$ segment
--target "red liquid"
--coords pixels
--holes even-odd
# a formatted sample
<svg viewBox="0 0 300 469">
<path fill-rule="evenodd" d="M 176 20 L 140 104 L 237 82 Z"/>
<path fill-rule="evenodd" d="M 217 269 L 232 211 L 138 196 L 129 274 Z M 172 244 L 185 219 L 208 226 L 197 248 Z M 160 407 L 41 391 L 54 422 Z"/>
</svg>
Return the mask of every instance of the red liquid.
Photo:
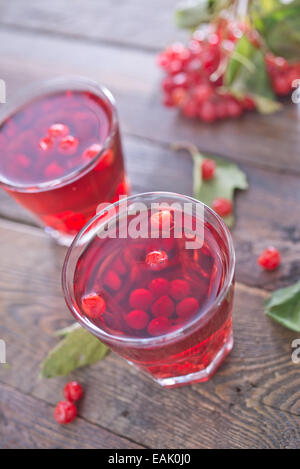
<svg viewBox="0 0 300 469">
<path fill-rule="evenodd" d="M 65 235 L 74 236 L 95 213 L 99 203 L 117 201 L 119 194 L 128 194 L 124 174 L 123 158 L 118 128 L 112 139 L 110 147 L 101 153 L 103 145 L 112 130 L 112 109 L 99 97 L 89 92 L 79 91 L 66 91 L 50 94 L 32 101 L 13 114 L 0 126 L 0 172 L 2 179 L 15 189 L 4 187 L 18 202 L 33 212 L 44 224 Z M 54 135 L 58 124 L 64 124 L 57 127 L 62 135 Z"/>
<path fill-rule="evenodd" d="M 208 367 L 217 354 L 229 342 L 232 331 L 231 318 L 233 291 L 233 284 L 226 296 L 217 307 L 213 305 L 223 285 L 228 263 L 228 253 L 224 243 L 211 224 L 206 223 L 204 227 L 204 243 L 201 249 L 186 249 L 186 238 L 176 239 L 173 234 L 169 239 L 101 239 L 96 236 L 84 251 L 77 263 L 74 280 L 74 287 L 77 304 L 81 307 L 81 314 L 101 329 L 115 336 L 146 339 L 166 335 L 192 323 L 196 319 L 200 320 L 199 324 L 191 331 L 186 330 L 165 345 L 149 344 L 139 347 L 107 341 L 108 345 L 122 356 L 156 378 L 160 379 L 176 377 L 198 372 Z M 157 271 L 149 260 L 153 252 L 160 253 L 164 258 Z M 204 313 L 210 309 L 209 315 Z"/>
</svg>

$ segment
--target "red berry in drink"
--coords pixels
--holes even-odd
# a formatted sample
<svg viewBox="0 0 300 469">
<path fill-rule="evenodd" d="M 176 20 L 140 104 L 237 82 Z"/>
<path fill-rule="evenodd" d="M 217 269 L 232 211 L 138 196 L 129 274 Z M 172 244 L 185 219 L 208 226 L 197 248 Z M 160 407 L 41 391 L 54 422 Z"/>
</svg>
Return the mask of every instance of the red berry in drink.
<svg viewBox="0 0 300 469">
<path fill-rule="evenodd" d="M 216 198 L 212 203 L 212 209 L 219 215 L 223 217 L 228 215 L 232 213 L 233 207 L 232 208 L 232 203 L 229 199 L 225 198 Z"/>
<path fill-rule="evenodd" d="M 104 285 L 110 288 L 111 290 L 116 291 L 120 289 L 122 283 L 120 278 L 118 274 L 112 270 L 108 270 L 110 271 L 107 271 L 104 277 Z"/>
<path fill-rule="evenodd" d="M 69 128 L 67 125 L 60 123 L 55 123 L 49 127 L 48 132 L 49 135 L 54 138 L 62 137 L 66 136 L 69 132 Z"/>
<path fill-rule="evenodd" d="M 59 149 L 63 152 L 65 152 L 69 154 L 73 154 L 76 152 L 79 142 L 77 138 L 71 135 L 67 135 L 60 140 L 59 145 Z"/>
<path fill-rule="evenodd" d="M 171 210 L 169 210 L 164 209 L 157 212 L 152 215 L 150 220 L 151 224 L 151 228 L 155 230 L 160 230 L 161 228 L 166 229 L 168 230 L 171 226 L 172 220 L 172 215 L 170 211 Z"/>
<path fill-rule="evenodd" d="M 146 264 L 150 267 L 150 269 L 155 271 L 164 269 L 167 265 L 168 263 L 168 257 L 166 252 L 162 250 L 158 250 L 156 251 L 152 251 L 148 253 L 145 260 Z"/>
<path fill-rule="evenodd" d="M 193 297 L 188 297 L 179 302 L 176 307 L 176 312 L 179 317 L 184 317 L 186 318 L 192 316 L 196 313 L 199 308 L 199 303 L 197 299 Z"/>
<path fill-rule="evenodd" d="M 173 314 L 175 310 L 175 306 L 174 303 L 168 295 L 164 295 L 155 301 L 152 306 L 152 314 L 157 317 L 160 316 L 169 317 Z"/>
<path fill-rule="evenodd" d="M 161 317 L 154 318 L 149 324 L 147 329 L 149 334 L 153 336 L 158 336 L 167 333 L 170 327 L 170 323 L 168 319 L 163 316 L 159 316 Z"/>
<path fill-rule="evenodd" d="M 106 304 L 104 299 L 98 294 L 94 292 L 84 296 L 81 300 L 81 302 L 82 308 L 86 315 L 91 319 L 99 319 L 105 311 L 106 307 Z"/>
<path fill-rule="evenodd" d="M 97 143 L 94 143 L 85 150 L 82 155 L 83 159 L 90 160 L 97 156 L 100 152 L 102 148 L 102 145 Z"/>
<path fill-rule="evenodd" d="M 39 142 L 39 146 L 41 150 L 46 151 L 47 151 L 52 148 L 54 143 L 53 139 L 49 136 L 44 136 Z"/>
<path fill-rule="evenodd" d="M 155 298 L 168 294 L 169 288 L 169 281 L 166 279 L 162 277 L 158 277 L 158 278 L 152 280 L 149 285 L 149 288 L 152 294 Z"/>
<path fill-rule="evenodd" d="M 202 176 L 203 180 L 209 180 L 213 179 L 215 175 L 216 165 L 215 161 L 211 159 L 207 158 L 203 160 L 201 168 L 202 172 Z"/>
<path fill-rule="evenodd" d="M 129 300 L 130 306 L 135 309 L 147 310 L 151 304 L 153 300 L 153 298 L 152 293 L 148 290 L 144 288 L 140 288 L 135 290 L 131 292 Z"/>
<path fill-rule="evenodd" d="M 177 301 L 181 300 L 187 296 L 189 296 L 188 295 L 190 291 L 190 287 L 189 283 L 185 280 L 181 279 L 176 279 L 170 282 L 170 296 Z"/>
<path fill-rule="evenodd" d="M 124 316 L 126 322 L 131 328 L 136 330 L 140 330 L 144 329 L 147 325 L 149 321 L 149 317 L 147 313 L 145 311 L 141 310 L 133 310 Z"/>
<path fill-rule="evenodd" d="M 72 422 L 75 418 L 77 414 L 77 410 L 75 404 L 71 402 L 67 401 L 60 401 L 56 406 L 54 412 L 54 417 L 56 421 L 60 424 L 67 424 Z"/>
<path fill-rule="evenodd" d="M 95 170 L 97 171 L 101 171 L 109 167 L 113 164 L 114 160 L 114 153 L 112 149 L 107 149 L 103 154 L 101 157 L 99 164 L 96 166 Z"/>
<path fill-rule="evenodd" d="M 82 387 L 79 382 L 75 381 L 71 381 L 65 385 L 63 390 L 63 394 L 66 400 L 70 402 L 74 402 L 79 400 L 81 399 L 83 395 L 83 391 Z"/>
<path fill-rule="evenodd" d="M 55 162 L 52 162 L 46 167 L 45 172 L 45 177 L 48 178 L 54 179 L 59 177 L 63 175 L 64 171 L 62 167 Z"/>
<path fill-rule="evenodd" d="M 277 249 L 273 247 L 270 247 L 264 251 L 259 257 L 258 260 L 258 264 L 264 268 L 265 269 L 270 271 L 274 270 L 280 265 L 281 259 L 280 253 Z"/>
</svg>

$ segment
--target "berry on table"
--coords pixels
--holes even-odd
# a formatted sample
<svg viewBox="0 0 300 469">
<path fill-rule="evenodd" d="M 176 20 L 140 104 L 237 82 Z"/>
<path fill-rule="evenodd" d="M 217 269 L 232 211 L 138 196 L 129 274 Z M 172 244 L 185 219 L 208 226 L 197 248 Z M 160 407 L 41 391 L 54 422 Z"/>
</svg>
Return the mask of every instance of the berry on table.
<svg viewBox="0 0 300 469">
<path fill-rule="evenodd" d="M 147 313 L 143 310 L 138 310 L 138 309 L 130 312 L 124 316 L 126 322 L 131 328 L 136 330 L 140 330 L 144 329 L 147 325 L 149 321 L 149 317 Z"/>
<path fill-rule="evenodd" d="M 155 271 L 160 270 L 166 267 L 168 262 L 168 257 L 166 252 L 162 250 L 156 250 L 158 251 L 153 251 L 149 252 L 146 256 L 145 262 L 147 263 L 150 268 L 150 269 Z"/>
<path fill-rule="evenodd" d="M 79 400 L 81 399 L 83 395 L 83 391 L 82 387 L 79 382 L 75 381 L 71 381 L 65 385 L 63 390 L 63 394 L 66 400 L 70 402 L 74 402 Z"/>
<path fill-rule="evenodd" d="M 189 317 L 195 314 L 199 308 L 199 303 L 197 299 L 193 297 L 189 297 L 184 299 L 179 303 L 177 304 L 176 308 L 176 312 L 179 317 Z"/>
<path fill-rule="evenodd" d="M 219 215 L 223 217 L 228 215 L 232 213 L 232 208 L 233 210 L 232 203 L 229 199 L 225 198 L 217 198 L 213 200 L 212 205 L 212 209 Z"/>
<path fill-rule="evenodd" d="M 165 296 L 162 296 L 153 303 L 152 308 L 152 314 L 157 317 L 160 316 L 169 317 L 173 314 L 175 310 L 175 306 L 173 301 L 172 300 L 168 295 L 163 295 Z"/>
<path fill-rule="evenodd" d="M 159 297 L 167 294 L 169 290 L 169 281 L 163 277 L 159 277 L 152 280 L 149 285 L 149 288 L 154 297 L 157 298 Z"/>
<path fill-rule="evenodd" d="M 281 257 L 280 253 L 277 249 L 273 247 L 269 247 L 259 256 L 258 260 L 258 264 L 265 269 L 270 271 L 274 270 L 279 266 L 281 261 Z"/>
<path fill-rule="evenodd" d="M 149 334 L 153 336 L 158 336 L 168 332 L 169 328 L 170 328 L 170 324 L 169 320 L 165 317 L 164 316 L 160 316 L 153 319 L 149 324 L 147 329 Z"/>
<path fill-rule="evenodd" d="M 204 159 L 201 166 L 202 176 L 203 180 L 210 180 L 214 178 L 215 176 L 216 165 L 215 161 L 209 158 L 205 158 L 207 159 Z"/>
<path fill-rule="evenodd" d="M 48 129 L 48 133 L 51 137 L 55 138 L 59 137 L 63 137 L 67 135 L 69 133 L 69 129 L 67 125 L 60 123 L 54 123 L 56 124 L 52 124 Z"/>
<path fill-rule="evenodd" d="M 56 421 L 60 424 L 67 424 L 72 422 L 75 418 L 77 414 L 77 409 L 74 403 L 67 401 L 60 401 L 56 406 L 54 412 L 54 417 Z"/>
<path fill-rule="evenodd" d="M 185 280 L 181 279 L 176 279 L 171 282 L 170 287 L 170 296 L 176 300 L 177 301 L 181 300 L 187 296 L 189 296 L 188 295 L 190 291 L 190 287 L 189 283 Z"/>
<path fill-rule="evenodd" d="M 149 290 L 142 288 L 135 290 L 131 292 L 129 300 L 130 306 L 135 309 L 138 309 L 147 310 L 148 308 L 151 304 L 153 300 L 153 298 L 152 294 Z"/>
<path fill-rule="evenodd" d="M 81 302 L 82 308 L 86 315 L 91 319 L 96 319 L 100 318 L 105 311 L 106 308 L 106 304 L 104 299 L 98 294 L 94 292 L 84 296 L 81 300 Z"/>
</svg>

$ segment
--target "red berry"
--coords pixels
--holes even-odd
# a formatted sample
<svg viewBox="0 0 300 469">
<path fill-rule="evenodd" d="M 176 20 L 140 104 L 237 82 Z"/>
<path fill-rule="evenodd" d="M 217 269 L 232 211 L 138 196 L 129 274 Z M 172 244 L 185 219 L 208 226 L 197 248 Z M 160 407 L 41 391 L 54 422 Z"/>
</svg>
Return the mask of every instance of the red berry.
<svg viewBox="0 0 300 469">
<path fill-rule="evenodd" d="M 283 96 L 289 93 L 290 91 L 290 84 L 286 76 L 284 75 L 278 75 L 274 77 L 273 86 L 274 84 L 274 90 L 276 93 L 277 94 Z"/>
<path fill-rule="evenodd" d="M 184 299 L 177 304 L 176 308 L 176 312 L 179 317 L 189 317 L 193 315 L 198 311 L 199 307 L 199 303 L 197 299 L 193 297 L 189 297 Z"/>
<path fill-rule="evenodd" d="M 181 279 L 176 279 L 171 282 L 170 287 L 170 294 L 176 301 L 181 300 L 184 298 L 188 295 L 190 291 L 190 287 L 189 283 L 185 280 Z"/>
<path fill-rule="evenodd" d="M 86 315 L 91 319 L 95 319 L 100 318 L 103 313 L 105 312 L 106 306 L 105 300 L 99 295 L 95 293 L 90 293 L 82 298 L 81 300 L 82 308 Z"/>
<path fill-rule="evenodd" d="M 133 291 L 130 295 L 129 303 L 132 308 L 137 309 L 147 310 L 148 308 L 151 304 L 153 300 L 153 298 L 152 294 L 149 290 L 142 288 L 141 289 L 137 289 Z"/>
<path fill-rule="evenodd" d="M 185 116 L 191 118 L 195 117 L 197 114 L 197 104 L 193 99 L 187 98 L 189 99 L 186 99 L 182 107 L 182 111 Z"/>
<path fill-rule="evenodd" d="M 48 178 L 54 179 L 60 177 L 64 172 L 63 168 L 55 162 L 53 162 L 47 166 L 45 170 L 45 176 Z"/>
<path fill-rule="evenodd" d="M 149 287 L 150 290 L 154 297 L 157 298 L 159 297 L 167 294 L 169 290 L 169 282 L 165 278 L 161 277 L 154 279 L 150 282 Z"/>
<path fill-rule="evenodd" d="M 53 139 L 49 136 L 46 136 L 42 138 L 39 143 L 39 147 L 44 151 L 46 151 L 52 148 L 54 143 Z"/>
<path fill-rule="evenodd" d="M 95 169 L 97 171 L 101 171 L 111 166 L 114 161 L 114 153 L 112 149 L 107 149 L 103 154 L 101 157 L 99 164 L 98 163 Z"/>
<path fill-rule="evenodd" d="M 151 228 L 154 230 L 158 230 L 162 228 L 168 230 L 170 226 L 171 228 L 172 219 L 172 215 L 170 211 L 165 209 L 157 212 L 152 215 L 150 220 L 151 222 Z"/>
<path fill-rule="evenodd" d="M 209 99 L 214 93 L 214 91 L 212 87 L 208 84 L 201 84 L 195 87 L 193 94 L 197 102 L 201 103 Z"/>
<path fill-rule="evenodd" d="M 216 165 L 215 161 L 211 159 L 207 158 L 203 160 L 201 168 L 202 172 L 202 176 L 203 180 L 209 180 L 213 179 L 215 175 Z"/>
<path fill-rule="evenodd" d="M 216 198 L 212 203 L 212 209 L 219 215 L 223 217 L 228 215 L 232 213 L 232 209 L 233 209 L 231 201 L 225 198 Z"/>
<path fill-rule="evenodd" d="M 168 319 L 165 317 L 161 316 L 152 320 L 149 324 L 147 329 L 149 334 L 153 336 L 158 336 L 164 334 L 168 331 L 170 327 L 170 323 Z"/>
<path fill-rule="evenodd" d="M 171 93 L 171 98 L 175 106 L 180 106 L 184 101 L 186 96 L 186 92 L 184 88 L 175 88 Z"/>
<path fill-rule="evenodd" d="M 264 268 L 264 269 L 269 270 L 269 271 L 274 270 L 279 266 L 281 261 L 281 257 L 279 252 L 276 248 L 272 247 L 270 247 L 264 251 L 259 257 L 258 260 L 258 264 Z"/>
<path fill-rule="evenodd" d="M 227 113 L 229 117 L 239 117 L 242 113 L 242 107 L 240 103 L 234 99 L 233 98 L 229 98 L 227 101 L 226 107 L 227 109 Z"/>
<path fill-rule="evenodd" d="M 55 123 L 49 127 L 48 132 L 49 135 L 54 138 L 66 136 L 69 132 L 69 129 L 67 125 L 60 123 Z"/>
<path fill-rule="evenodd" d="M 71 381 L 64 386 L 63 393 L 64 396 L 67 401 L 72 402 L 77 401 L 81 399 L 83 395 L 83 390 L 81 384 L 76 381 Z"/>
<path fill-rule="evenodd" d="M 149 321 L 149 317 L 147 313 L 145 311 L 141 310 L 134 310 L 124 316 L 126 322 L 131 328 L 136 330 L 140 330 L 144 329 L 147 325 Z"/>
<path fill-rule="evenodd" d="M 66 152 L 70 154 L 74 154 L 76 151 L 79 143 L 77 138 L 71 135 L 67 135 L 60 140 L 59 144 L 59 148 L 62 152 Z"/>
<path fill-rule="evenodd" d="M 168 295 L 164 295 L 154 302 L 152 306 L 152 314 L 157 317 L 158 316 L 171 317 L 175 310 L 175 306 L 174 303 Z"/>
<path fill-rule="evenodd" d="M 75 418 L 77 414 L 77 410 L 75 404 L 71 402 L 65 401 L 60 401 L 56 406 L 54 412 L 54 417 L 57 422 L 61 424 L 67 424 L 73 421 Z"/>
<path fill-rule="evenodd" d="M 205 122 L 209 123 L 215 121 L 216 117 L 216 112 L 215 107 L 212 102 L 208 101 L 204 101 L 200 108 L 199 113 L 198 113 L 200 118 Z"/>
<path fill-rule="evenodd" d="M 82 156 L 84 160 L 85 159 L 90 160 L 92 159 L 99 154 L 102 148 L 102 145 L 97 143 L 90 145 L 85 151 L 84 151 Z"/>
<path fill-rule="evenodd" d="M 166 252 L 161 250 L 156 250 L 158 251 L 152 251 L 148 253 L 145 260 L 146 264 L 150 267 L 151 270 L 160 270 L 166 267 L 168 262 L 168 257 Z"/>
<path fill-rule="evenodd" d="M 243 100 L 241 104 L 244 109 L 251 110 L 255 109 L 256 106 L 254 101 L 250 97 L 246 96 Z"/>
<path fill-rule="evenodd" d="M 120 278 L 117 273 L 112 270 L 109 270 L 104 277 L 104 284 L 111 289 L 111 290 L 116 291 L 120 289 L 122 283 Z"/>
</svg>

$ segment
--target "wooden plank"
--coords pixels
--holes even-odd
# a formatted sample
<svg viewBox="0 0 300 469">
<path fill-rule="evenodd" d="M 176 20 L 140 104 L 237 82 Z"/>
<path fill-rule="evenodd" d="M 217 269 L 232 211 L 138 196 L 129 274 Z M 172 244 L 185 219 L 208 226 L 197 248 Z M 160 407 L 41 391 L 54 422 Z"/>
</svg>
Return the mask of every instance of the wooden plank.
<svg viewBox="0 0 300 469">
<path fill-rule="evenodd" d="M 295 215 L 298 211 L 300 200 L 299 176 L 289 174 L 281 174 L 277 172 L 258 168 L 244 164 L 243 167 L 249 180 L 249 190 L 237 195 L 236 202 L 236 224 L 232 231 L 237 255 L 237 277 L 239 281 L 250 286 L 264 288 L 268 290 L 287 285 L 299 279 L 299 267 L 297 259 L 300 255 L 299 241 L 300 237 L 300 223 Z M 192 161 L 188 154 L 183 152 L 178 153 L 134 138 L 124 138 L 127 171 L 132 184 L 132 193 L 162 190 L 192 195 Z M 0 190 L 0 216 L 13 220 L 17 220 L 31 224 L 35 223 L 34 219 L 4 193 Z M 263 271 L 257 264 L 257 256 L 269 245 L 275 245 L 282 252 L 283 262 L 279 270 L 272 273 Z"/>
<path fill-rule="evenodd" d="M 116 96 L 123 132 L 167 145 L 175 141 L 184 140 L 196 143 L 202 150 L 230 157 L 236 161 L 295 172 L 300 170 L 300 159 L 299 155 L 300 135 L 298 131 L 299 121 L 296 104 L 286 105 L 282 111 L 269 116 L 263 116 L 256 113 L 251 113 L 237 120 L 229 120 L 211 125 L 196 121 L 192 122 L 178 115 L 176 111 L 163 108 L 160 102 L 160 93 L 159 89 L 160 73 L 155 64 L 155 56 L 134 50 L 118 49 L 101 45 L 85 44 L 72 39 L 64 40 L 57 38 L 51 38 L 36 34 L 1 31 L 0 36 L 2 47 L 0 61 L 2 78 L 6 80 L 8 92 L 8 103 L 12 100 L 17 91 L 23 93 L 24 86 L 58 75 L 72 74 L 87 75 L 108 86 Z"/>
<path fill-rule="evenodd" d="M 81 407 L 80 415 L 92 423 L 144 445 L 156 448 L 230 447 L 239 448 L 278 448 L 299 446 L 300 432 L 300 414 L 298 401 L 300 380 L 300 368 L 291 361 L 291 341 L 298 336 L 273 322 L 263 314 L 263 300 L 266 296 L 265 292 L 237 284 L 234 314 L 235 346 L 233 351 L 211 382 L 172 390 L 164 390 L 113 354 L 94 366 L 73 373 L 73 377 L 84 383 L 86 395 Z M 52 331 L 69 324 L 70 317 L 61 294 L 60 283 L 60 270 L 64 250 L 56 247 L 37 229 L 11 223 L 1 222 L 0 273 L 1 302 L 0 309 L 0 337 L 6 341 L 9 369 L 0 368 L 0 381 L 53 406 L 60 399 L 62 386 L 66 379 L 61 378 L 40 382 L 37 378 L 40 363 L 50 347 L 57 343 Z M 40 417 L 38 409 L 35 418 L 38 425 Z M 82 445 L 86 440 L 81 431 Z"/>
<path fill-rule="evenodd" d="M 56 423 L 53 418 L 53 406 L 50 405 L 38 399 L 27 396 L 16 390 L 10 387 L 0 384 L 0 413 L 1 417 L 0 424 L 0 448 L 5 449 L 9 448 L 26 449 L 87 449 L 95 448 L 104 449 L 140 449 L 140 446 L 86 421 L 78 416 L 72 425 L 62 426 Z"/>
<path fill-rule="evenodd" d="M 177 29 L 173 17 L 173 12 L 178 0 L 153 0 L 149 2 L 142 2 L 138 0 L 124 0 L 120 1 L 102 0 L 90 0 L 83 5 L 81 0 L 73 0 L 71 4 L 69 0 L 54 0 L 49 2 L 38 0 L 30 0 L 25 4 L 23 0 L 16 0 L 0 7 L 1 24 L 33 29 L 39 31 L 76 37 L 130 47 L 143 48 L 147 50 L 158 50 L 174 40 L 186 37 L 186 33 Z"/>
</svg>

